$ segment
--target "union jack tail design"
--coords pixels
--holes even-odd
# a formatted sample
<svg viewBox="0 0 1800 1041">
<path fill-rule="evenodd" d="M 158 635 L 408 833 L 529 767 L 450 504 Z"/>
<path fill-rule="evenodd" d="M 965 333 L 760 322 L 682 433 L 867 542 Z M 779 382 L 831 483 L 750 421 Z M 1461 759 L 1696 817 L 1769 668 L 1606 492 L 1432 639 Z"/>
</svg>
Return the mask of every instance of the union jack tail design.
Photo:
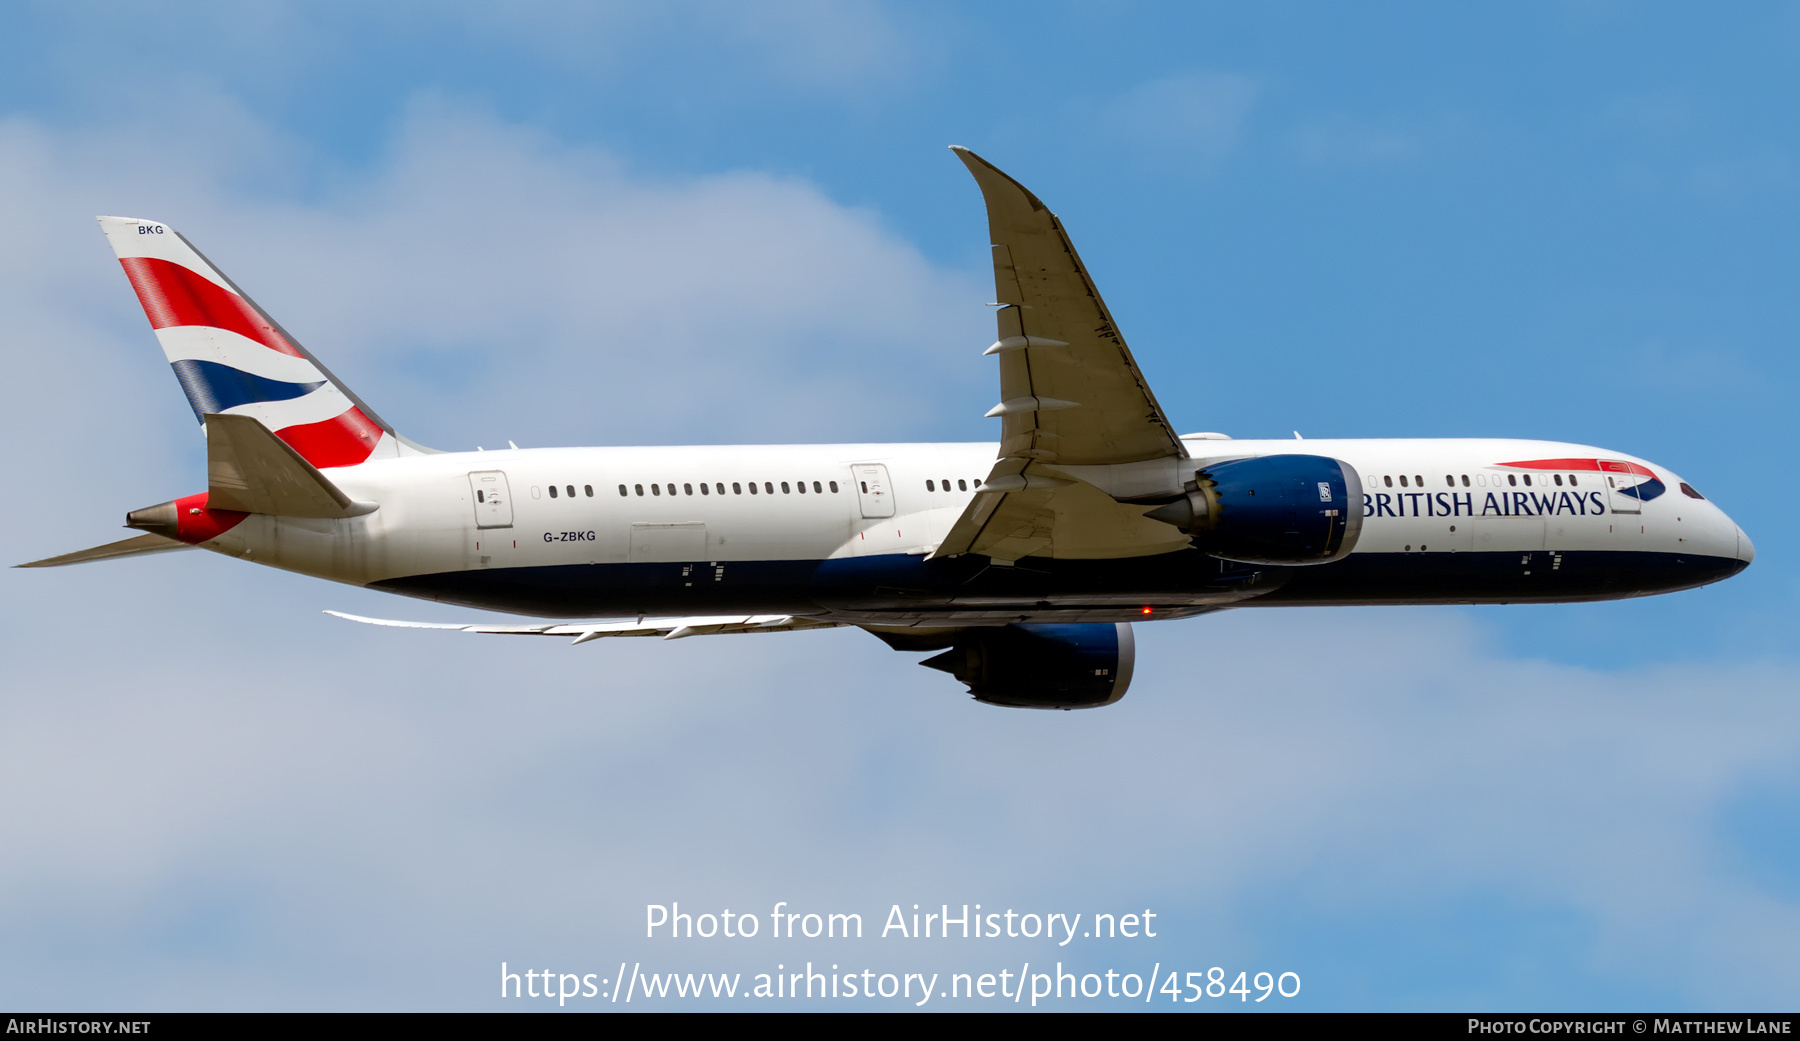
<svg viewBox="0 0 1800 1041">
<path fill-rule="evenodd" d="M 218 413 L 253 416 L 317 469 L 357 465 L 371 458 L 389 458 L 421 451 L 396 433 L 173 228 L 155 221 L 104 216 L 97 218 L 129 280 L 198 419 Z"/>
</svg>

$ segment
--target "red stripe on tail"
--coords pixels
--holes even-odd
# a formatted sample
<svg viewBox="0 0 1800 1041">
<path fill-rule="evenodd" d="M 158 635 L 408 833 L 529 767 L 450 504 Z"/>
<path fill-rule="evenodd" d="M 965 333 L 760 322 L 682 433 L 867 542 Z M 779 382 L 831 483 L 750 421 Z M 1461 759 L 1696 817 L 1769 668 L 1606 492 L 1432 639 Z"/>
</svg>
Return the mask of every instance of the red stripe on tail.
<svg viewBox="0 0 1800 1041">
<path fill-rule="evenodd" d="M 275 431 L 277 435 L 307 461 L 319 469 L 360 464 L 373 452 L 383 432 L 382 428 L 367 418 L 358 408 L 353 407 L 335 418 L 317 423 L 291 426 Z"/>
<path fill-rule="evenodd" d="M 153 328 L 158 329 L 177 326 L 209 326 L 237 333 L 287 355 L 303 357 L 302 353 L 282 337 L 245 299 L 181 265 L 157 258 L 131 257 L 120 261 Z"/>
</svg>

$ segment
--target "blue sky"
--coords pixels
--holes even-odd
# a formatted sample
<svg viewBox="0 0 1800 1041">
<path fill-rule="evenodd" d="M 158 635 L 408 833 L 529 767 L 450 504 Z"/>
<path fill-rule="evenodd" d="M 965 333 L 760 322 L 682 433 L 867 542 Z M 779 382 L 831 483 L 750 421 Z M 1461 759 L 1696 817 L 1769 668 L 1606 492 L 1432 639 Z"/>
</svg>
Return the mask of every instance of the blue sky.
<svg viewBox="0 0 1800 1041">
<path fill-rule="evenodd" d="M 1757 540 L 1756 565 L 1723 586 L 1640 601 L 1526 608 L 1248 612 L 1140 628 L 1139 678 L 1118 707 L 1049 717 L 973 705 L 946 680 L 856 632 L 564 648 L 349 629 L 320 609 L 429 618 L 462 615 L 192 554 L 48 572 L 6 572 L 0 793 L 0 1002 L 15 1008 L 488 1008 L 500 960 L 611 968 L 627 956 L 689 971 L 821 956 L 963 972 L 967 952 L 758 946 L 670 952 L 636 939 L 645 902 L 765 908 L 782 899 L 880 916 L 892 902 L 1159 908 L 1162 939 L 1075 955 L 1088 966 L 1150 962 L 1300 971 L 1306 1008 L 1787 1008 L 1800 941 L 1800 790 L 1791 483 L 1782 478 L 1796 384 L 1800 6 L 1752 3 L 1720 11 L 1600 2 L 1532 5 L 785 4 L 591 5 L 11 5 L 0 16 L 1 299 L 19 400 L 3 421 L 28 501 L 5 524 L 21 561 L 108 539 L 121 512 L 192 490 L 204 471 L 196 430 L 90 217 L 119 212 L 174 223 L 406 434 L 433 446 L 978 439 L 991 437 L 990 290 L 980 196 L 944 145 L 971 146 L 1034 188 L 1065 220 L 1161 399 L 1181 427 L 1250 436 L 1531 436 L 1598 444 L 1663 462 L 1697 484 Z M 996 959 L 1058 957 L 1018 942 Z"/>
</svg>

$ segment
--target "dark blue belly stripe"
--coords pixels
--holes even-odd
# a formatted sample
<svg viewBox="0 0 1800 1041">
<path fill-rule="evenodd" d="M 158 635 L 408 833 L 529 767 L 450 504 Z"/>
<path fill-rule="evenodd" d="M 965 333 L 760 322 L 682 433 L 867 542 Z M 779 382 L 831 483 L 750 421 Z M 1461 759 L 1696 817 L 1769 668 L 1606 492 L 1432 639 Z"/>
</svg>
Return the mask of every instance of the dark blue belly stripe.
<svg viewBox="0 0 1800 1041">
<path fill-rule="evenodd" d="M 372 583 L 373 588 L 467 606 L 545 617 L 783 613 L 851 617 L 868 612 L 1014 610 L 1039 618 L 1106 608 L 1137 610 L 1137 605 L 1256 606 L 1565 602 L 1623 598 L 1695 587 L 1731 577 L 1746 565 L 1737 559 L 1649 552 L 1540 552 L 1355 554 L 1332 564 L 1291 568 L 1242 565 L 1186 551 L 1153 557 L 1097 561 L 1020 560 L 1015 567 L 994 567 L 983 557 L 969 556 L 933 561 L 898 555 L 826 560 L 725 562 L 722 574 L 710 563 L 579 564 L 485 569 L 401 577 Z"/>
</svg>

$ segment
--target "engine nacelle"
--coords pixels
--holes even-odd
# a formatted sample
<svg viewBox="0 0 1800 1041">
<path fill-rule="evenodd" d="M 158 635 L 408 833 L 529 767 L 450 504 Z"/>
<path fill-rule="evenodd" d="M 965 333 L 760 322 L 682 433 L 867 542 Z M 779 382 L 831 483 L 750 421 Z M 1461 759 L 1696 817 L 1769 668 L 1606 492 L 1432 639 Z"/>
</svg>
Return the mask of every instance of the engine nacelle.
<svg viewBox="0 0 1800 1041">
<path fill-rule="evenodd" d="M 1172 524 L 1193 536 L 1198 547 L 1207 554 L 1236 561 L 1285 565 L 1319 564 L 1341 559 L 1353 550 L 1361 530 L 1363 490 L 1359 475 L 1349 463 L 1327 457 L 1295 454 L 1229 460 L 1204 465 L 1186 487 L 1185 497 L 1145 515 Z"/>
<path fill-rule="evenodd" d="M 1089 623 L 1085 624 L 1015 624 L 1002 627 L 974 627 L 960 632 L 950 650 L 919 663 L 952 674 L 967 685 L 976 700 L 1000 706 L 1051 709 L 1091 708 L 1111 704 L 1121 698 L 1130 684 L 1135 658 L 1135 644 L 1130 623 Z"/>
</svg>

